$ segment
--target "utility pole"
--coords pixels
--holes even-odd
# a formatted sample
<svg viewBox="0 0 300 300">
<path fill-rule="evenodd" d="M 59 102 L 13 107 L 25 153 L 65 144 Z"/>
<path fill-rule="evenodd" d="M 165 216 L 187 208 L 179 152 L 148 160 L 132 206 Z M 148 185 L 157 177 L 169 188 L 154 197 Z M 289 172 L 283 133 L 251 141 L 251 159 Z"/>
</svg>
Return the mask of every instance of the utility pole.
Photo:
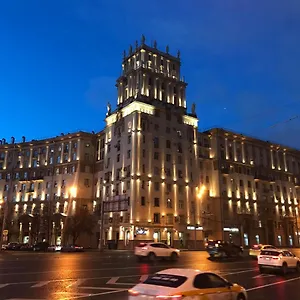
<svg viewBox="0 0 300 300">
<path fill-rule="evenodd" d="M 193 219 L 194 227 L 194 250 L 198 249 L 197 248 L 197 229 L 196 224 L 197 226 L 196 221 L 196 206 L 194 201 L 192 207 L 192 208 L 194 212 L 193 217 L 194 215 L 194 221 Z"/>
</svg>

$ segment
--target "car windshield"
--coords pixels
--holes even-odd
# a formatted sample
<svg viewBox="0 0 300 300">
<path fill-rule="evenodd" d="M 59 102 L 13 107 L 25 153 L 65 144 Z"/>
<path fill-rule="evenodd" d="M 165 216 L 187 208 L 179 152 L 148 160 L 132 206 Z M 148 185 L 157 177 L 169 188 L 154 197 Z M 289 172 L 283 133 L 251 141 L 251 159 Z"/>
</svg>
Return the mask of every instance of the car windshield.
<svg viewBox="0 0 300 300">
<path fill-rule="evenodd" d="M 143 282 L 143 284 L 147 284 L 161 286 L 167 287 L 176 288 L 182 285 L 187 279 L 187 277 L 178 275 L 162 274 L 155 274 L 147 279 L 147 280 Z"/>
<path fill-rule="evenodd" d="M 263 250 L 262 252 L 261 250 L 261 255 L 277 256 L 281 255 L 280 254 L 280 252 L 276 251 L 267 250 Z"/>
</svg>

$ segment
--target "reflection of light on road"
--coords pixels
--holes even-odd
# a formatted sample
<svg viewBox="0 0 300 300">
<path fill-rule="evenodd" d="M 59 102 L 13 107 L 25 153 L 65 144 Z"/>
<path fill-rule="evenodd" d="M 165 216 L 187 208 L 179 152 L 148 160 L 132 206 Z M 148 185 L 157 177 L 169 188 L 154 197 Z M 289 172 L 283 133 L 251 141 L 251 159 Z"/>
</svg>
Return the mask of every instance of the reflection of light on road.
<svg viewBox="0 0 300 300">
<path fill-rule="evenodd" d="M 141 274 L 146 275 L 144 274 L 149 274 L 149 265 L 147 264 L 141 264 L 140 266 L 140 270 Z"/>
<path fill-rule="evenodd" d="M 52 300 L 65 300 L 74 298 L 74 294 L 78 294 L 78 283 L 77 285 L 78 280 L 74 278 L 74 281 L 66 280 L 72 278 L 76 274 L 76 270 L 80 269 L 82 265 L 81 257 L 75 254 L 61 254 L 60 259 L 54 260 L 52 261 L 54 270 L 57 270 L 57 279 L 64 280 L 67 281 L 61 281 L 59 285 L 56 288 L 56 292 Z"/>
</svg>

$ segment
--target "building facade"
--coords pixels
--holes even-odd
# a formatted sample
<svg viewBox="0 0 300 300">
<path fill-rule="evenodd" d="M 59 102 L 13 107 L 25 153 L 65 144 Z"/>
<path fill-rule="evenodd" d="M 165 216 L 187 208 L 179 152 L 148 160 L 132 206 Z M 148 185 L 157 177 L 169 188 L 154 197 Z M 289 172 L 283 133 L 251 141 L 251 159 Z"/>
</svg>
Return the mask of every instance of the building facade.
<svg viewBox="0 0 300 300">
<path fill-rule="evenodd" d="M 91 211 L 96 204 L 93 200 L 93 175 L 95 146 L 93 134 L 79 132 L 75 134 L 62 135 L 51 139 L 27 142 L 23 136 L 21 143 L 15 143 L 14 137 L 9 144 L 3 139 L 0 144 L 0 191 L 2 224 L 5 215 L 5 227 L 8 231 L 8 240 L 12 242 L 29 243 L 46 240 L 53 244 L 61 244 L 62 242 L 66 216 L 73 214 L 78 206 L 87 206 Z"/>
<path fill-rule="evenodd" d="M 113 111 L 108 103 L 105 128 L 100 133 L 78 133 L 62 135 L 51 139 L 15 142 L 14 137 L 9 144 L 3 139 L 0 145 L 0 196 L 2 218 L 9 209 L 7 225 L 9 241 L 30 242 L 37 240 L 47 240 L 52 244 L 64 242 L 64 228 L 67 215 L 71 215 L 80 207 L 85 206 L 100 219 L 99 208 L 106 208 L 103 214 L 103 226 L 96 226 L 94 235 L 81 241 L 84 246 L 97 247 L 101 229 L 106 246 L 111 244 L 120 249 L 131 249 L 138 243 L 146 241 L 162 241 L 175 247 L 202 248 L 204 239 L 217 239 L 232 240 L 245 246 L 257 243 L 269 243 L 278 246 L 299 246 L 299 209 L 298 200 L 300 196 L 300 151 L 239 134 L 223 129 L 215 128 L 205 132 L 199 132 L 195 105 L 192 105 L 191 113 L 187 111 L 186 83 L 181 75 L 180 52 L 175 56 L 170 54 L 168 47 L 163 51 L 158 50 L 156 42 L 151 47 L 145 44 L 145 37 L 123 56 L 122 74 L 117 80 L 117 108 Z"/>
</svg>

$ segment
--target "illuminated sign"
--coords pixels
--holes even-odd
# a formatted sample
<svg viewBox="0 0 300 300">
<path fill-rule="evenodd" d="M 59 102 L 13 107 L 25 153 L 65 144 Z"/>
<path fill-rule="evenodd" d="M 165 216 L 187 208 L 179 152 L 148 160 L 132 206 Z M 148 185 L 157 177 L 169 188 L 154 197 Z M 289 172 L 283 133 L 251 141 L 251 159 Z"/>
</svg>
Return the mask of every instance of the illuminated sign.
<svg viewBox="0 0 300 300">
<path fill-rule="evenodd" d="M 187 229 L 190 230 L 195 230 L 195 226 L 187 226 Z M 196 230 L 203 230 L 203 227 L 202 226 L 198 226 L 197 228 L 196 226 Z"/>
<path fill-rule="evenodd" d="M 148 233 L 148 229 L 144 228 L 137 228 L 136 230 L 136 234 L 139 235 L 146 235 Z"/>
<path fill-rule="evenodd" d="M 224 228 L 224 231 L 229 232 L 239 232 L 239 229 L 237 228 L 226 228 L 228 227 Z"/>
</svg>

